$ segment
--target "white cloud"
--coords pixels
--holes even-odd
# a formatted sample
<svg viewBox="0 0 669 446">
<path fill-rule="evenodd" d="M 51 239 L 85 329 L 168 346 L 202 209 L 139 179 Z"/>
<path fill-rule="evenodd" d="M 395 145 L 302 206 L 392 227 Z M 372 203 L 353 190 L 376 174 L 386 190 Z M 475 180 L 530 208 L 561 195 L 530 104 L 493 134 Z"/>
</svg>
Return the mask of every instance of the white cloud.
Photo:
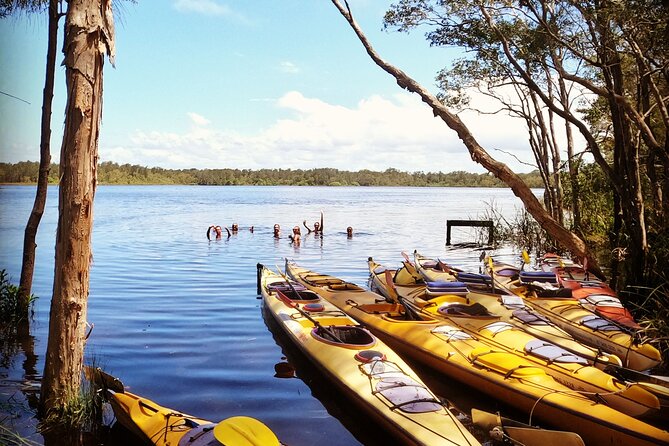
<svg viewBox="0 0 669 446">
<path fill-rule="evenodd" d="M 299 73 L 300 70 L 298 66 L 293 63 L 289 61 L 282 61 L 280 64 L 280 71 L 290 74 L 295 74 Z"/>
<path fill-rule="evenodd" d="M 211 121 L 200 115 L 196 113 L 192 112 L 188 112 L 187 114 L 193 123 L 198 126 L 204 126 L 209 125 Z"/>
<path fill-rule="evenodd" d="M 346 170 L 383 170 L 392 167 L 405 171 L 447 171 L 462 170 L 483 172 L 482 168 L 472 161 L 467 150 L 454 132 L 439 119 L 433 117 L 431 110 L 416 97 L 405 93 L 397 94 L 390 98 L 375 96 L 365 98 L 352 107 L 331 104 L 316 98 L 308 98 L 296 90 L 285 94 L 275 102 L 281 118 L 268 127 L 250 135 L 243 135 L 227 129 L 217 128 L 216 122 L 192 112 L 187 114 L 192 124 L 184 133 L 148 131 L 137 131 L 123 147 L 101 148 L 101 160 L 170 168 L 301 168 L 330 167 Z M 479 116 L 468 112 L 461 115 L 481 144 L 495 157 L 520 171 L 527 171 L 529 167 L 520 165 L 511 157 L 501 152 L 493 152 L 492 148 L 503 149 L 527 161 L 532 159 L 528 149 L 526 133 L 520 121 L 501 116 Z"/>
<path fill-rule="evenodd" d="M 220 3 L 213 0 L 176 0 L 174 3 L 174 8 L 180 12 L 192 12 L 207 15 L 222 16 L 226 16 L 232 13 L 231 9 L 226 5 Z"/>
</svg>

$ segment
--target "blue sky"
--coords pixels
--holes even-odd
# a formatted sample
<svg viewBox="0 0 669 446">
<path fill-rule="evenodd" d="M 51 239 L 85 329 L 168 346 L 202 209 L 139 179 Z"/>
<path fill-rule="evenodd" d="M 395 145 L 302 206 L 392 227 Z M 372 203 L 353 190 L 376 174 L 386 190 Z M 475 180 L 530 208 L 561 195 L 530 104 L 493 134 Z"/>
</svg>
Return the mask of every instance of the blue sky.
<svg viewBox="0 0 669 446">
<path fill-rule="evenodd" d="M 141 0 L 137 3 L 121 2 L 116 19 L 116 67 L 106 62 L 104 74 L 104 106 L 99 151 L 100 160 L 169 168 L 305 168 L 328 167 L 350 170 L 395 168 L 405 171 L 483 171 L 470 157 L 460 141 L 417 97 L 401 90 L 392 78 L 371 61 L 348 25 L 329 0 L 266 0 L 244 1 L 222 0 Z M 46 14 L 35 16 L 18 16 L 0 21 L 0 91 L 22 98 L 30 104 L 0 94 L 0 162 L 39 160 L 39 128 L 46 48 Z M 382 31 L 382 16 L 392 2 L 376 0 L 349 0 L 354 16 L 380 54 L 436 93 L 434 75 L 459 53 L 455 49 L 430 48 L 421 30 L 408 34 Z M 493 117 L 467 112 L 460 115 L 491 154 L 518 171 L 532 170 L 504 152 L 530 163 L 532 159 L 522 123 L 500 116 Z M 52 126 L 52 159 L 58 163 L 63 127 L 65 92 L 63 67 L 58 68 Z"/>
</svg>

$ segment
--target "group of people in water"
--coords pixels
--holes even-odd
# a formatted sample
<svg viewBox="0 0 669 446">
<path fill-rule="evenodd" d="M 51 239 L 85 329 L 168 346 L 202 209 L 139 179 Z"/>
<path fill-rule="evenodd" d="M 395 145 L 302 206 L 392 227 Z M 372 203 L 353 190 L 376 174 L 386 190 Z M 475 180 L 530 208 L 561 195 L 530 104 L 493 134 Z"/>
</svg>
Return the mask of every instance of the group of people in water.
<svg viewBox="0 0 669 446">
<path fill-rule="evenodd" d="M 239 230 L 238 223 L 233 223 L 231 228 L 223 227 L 219 225 L 211 225 L 207 231 L 207 237 L 210 241 L 213 234 L 217 240 L 218 239 L 222 238 L 224 228 L 227 233 L 228 239 L 232 234 L 236 234 Z M 314 235 L 323 235 L 323 213 L 321 210 L 320 221 L 314 222 L 313 227 L 309 227 L 306 220 L 303 221 L 303 225 L 309 233 L 314 233 Z M 299 225 L 297 225 L 292 228 L 292 233 L 288 235 L 291 243 L 300 244 L 301 240 L 301 229 Z M 273 228 L 273 236 L 277 239 L 281 238 L 281 229 L 279 224 L 275 224 Z M 346 230 L 347 235 L 350 239 L 353 234 L 353 230 L 351 226 L 348 226 Z M 252 234 L 254 231 L 254 226 L 250 226 L 249 229 Z"/>
</svg>

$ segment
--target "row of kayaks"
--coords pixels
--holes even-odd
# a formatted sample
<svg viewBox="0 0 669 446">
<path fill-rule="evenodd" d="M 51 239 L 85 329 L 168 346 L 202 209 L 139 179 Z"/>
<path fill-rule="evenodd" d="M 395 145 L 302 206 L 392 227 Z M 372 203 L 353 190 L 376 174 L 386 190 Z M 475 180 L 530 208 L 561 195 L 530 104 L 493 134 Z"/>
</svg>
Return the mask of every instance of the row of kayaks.
<svg viewBox="0 0 669 446">
<path fill-rule="evenodd" d="M 669 444 L 669 432 L 648 421 L 666 416 L 669 397 L 669 382 L 645 371 L 661 363 L 658 351 L 635 336 L 636 322 L 625 312 L 611 288 L 589 277 L 586 268 L 551 254 L 541 259 L 539 271 L 529 271 L 488 258 L 486 274 L 467 272 L 414 252 L 413 262 L 406 254 L 400 268 L 390 269 L 369 258 L 370 289 L 286 262 L 285 273 L 258 264 L 258 283 L 264 307 L 288 338 L 325 377 L 373 420 L 396 438 L 399 445 L 476 445 L 480 443 L 404 359 L 419 363 L 451 382 L 461 382 L 528 415 L 529 426 L 479 412 L 473 418 L 516 444 L 567 445 L 644 445 Z M 266 425 L 250 417 L 233 417 L 216 424 L 165 408 L 125 390 L 99 370 L 95 381 L 103 381 L 119 423 L 155 445 L 282 445 Z M 533 428 L 536 423 L 559 431 Z"/>
<path fill-rule="evenodd" d="M 669 433 L 648 421 L 661 412 L 669 390 L 663 383 L 643 382 L 622 379 L 610 373 L 611 368 L 646 377 L 645 373 L 629 369 L 631 355 L 621 357 L 610 350 L 588 344 L 553 322 L 548 316 L 527 303 L 525 295 L 513 294 L 512 283 L 485 285 L 495 280 L 496 270 L 490 275 L 460 273 L 446 264 L 436 269 L 441 262 L 424 258 L 416 253 L 414 263 L 406 259 L 401 268 L 389 269 L 369 258 L 371 290 L 339 278 L 307 269 L 286 261 L 285 276 L 261 266 L 260 283 L 265 306 L 304 354 L 379 423 L 391 431 L 405 444 L 478 444 L 431 392 L 403 359 L 414 361 L 436 372 L 446 379 L 466 384 L 512 406 L 543 425 L 577 433 L 588 444 L 627 445 L 669 444 Z M 360 335 L 360 342 L 351 342 L 348 336 L 339 336 L 340 326 L 353 332 L 366 331 L 371 338 Z M 392 370 L 387 377 L 375 375 L 371 364 L 380 364 L 382 370 Z M 407 411 L 416 401 L 427 402 L 419 411 Z M 385 390 L 391 389 L 412 390 L 401 397 Z M 428 276 L 427 267 L 450 276 Z"/>
</svg>

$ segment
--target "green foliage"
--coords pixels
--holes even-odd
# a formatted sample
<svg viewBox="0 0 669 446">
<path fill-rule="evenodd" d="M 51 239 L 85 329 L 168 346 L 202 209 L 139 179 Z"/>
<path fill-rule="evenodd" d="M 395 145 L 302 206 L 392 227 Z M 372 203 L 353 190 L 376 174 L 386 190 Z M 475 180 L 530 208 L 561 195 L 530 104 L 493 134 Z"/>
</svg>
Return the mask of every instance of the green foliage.
<svg viewBox="0 0 669 446">
<path fill-rule="evenodd" d="M 11 284 L 7 273 L 4 269 L 0 271 L 0 321 L 2 321 L 2 327 L 4 331 L 5 325 L 15 325 L 26 316 L 25 315 L 20 307 L 19 298 L 19 290 L 18 286 Z M 36 297 L 32 294 L 29 299 L 29 309 L 32 310 Z"/>
<path fill-rule="evenodd" d="M 604 245 L 608 240 L 608 236 L 613 224 L 613 188 L 608 179 L 597 165 L 591 164 L 581 165 L 578 175 L 579 189 L 579 197 L 581 209 L 581 226 L 580 230 L 584 238 L 594 244 L 600 246 Z M 568 175 L 564 175 L 562 183 L 566 202 L 572 202 L 573 198 L 572 184 Z"/>
<path fill-rule="evenodd" d="M 0 163 L 0 183 L 10 183 L 33 184 L 37 183 L 38 179 L 39 163 L 37 162 L 24 161 L 13 164 L 7 163 Z M 49 183 L 57 183 L 59 169 L 57 164 L 51 163 L 49 174 Z"/>
<path fill-rule="evenodd" d="M 90 381 L 83 379 L 82 386 L 78 395 L 57 409 L 51 409 L 42 420 L 40 423 L 40 431 L 46 433 L 55 431 L 74 432 L 93 432 L 102 425 L 103 399 L 101 394 Z"/>
<path fill-rule="evenodd" d="M 545 231 L 525 209 L 519 210 L 513 218 L 508 220 L 504 217 L 502 212 L 497 208 L 494 202 L 487 203 L 487 207 L 483 214 L 479 219 L 493 221 L 493 239 L 495 244 L 504 243 L 509 243 L 519 251 L 524 250 L 535 253 L 537 255 L 550 251 L 555 251 L 555 244 Z"/>
<path fill-rule="evenodd" d="M 631 304 L 631 308 L 640 324 L 643 328 L 641 332 L 643 336 L 657 347 L 662 352 L 664 364 L 669 364 L 669 279 L 664 272 L 658 274 L 659 285 L 653 288 L 643 287 L 631 287 L 631 291 L 623 294 L 629 295 Z"/>
<path fill-rule="evenodd" d="M 29 299 L 29 303 L 28 314 L 21 308 L 19 300 L 19 287 L 11 284 L 7 273 L 4 269 L 0 271 L 0 367 L 8 369 L 19 350 L 19 325 L 29 323 L 26 317 L 31 318 L 33 315 L 33 308 L 36 297 L 32 294 Z"/>
<path fill-rule="evenodd" d="M 504 187 L 502 182 L 489 174 L 479 174 L 460 171 L 447 173 L 435 172 L 403 172 L 393 168 L 380 172 L 365 170 L 354 172 L 329 168 L 303 169 L 262 169 L 258 170 L 236 169 L 185 169 L 179 170 L 154 167 L 152 168 L 127 164 L 121 165 L 111 162 L 101 162 L 97 171 L 99 184 L 122 184 L 127 185 L 160 184 L 227 185 L 252 185 L 265 186 L 288 185 L 311 186 L 422 186 L 461 187 Z M 0 163 L 0 183 L 33 183 L 37 182 L 38 162 L 22 162 L 15 164 Z M 531 187 L 543 187 L 538 171 L 520 175 Z M 50 178 L 50 182 L 57 181 L 58 165 L 52 164 Z"/>
</svg>

